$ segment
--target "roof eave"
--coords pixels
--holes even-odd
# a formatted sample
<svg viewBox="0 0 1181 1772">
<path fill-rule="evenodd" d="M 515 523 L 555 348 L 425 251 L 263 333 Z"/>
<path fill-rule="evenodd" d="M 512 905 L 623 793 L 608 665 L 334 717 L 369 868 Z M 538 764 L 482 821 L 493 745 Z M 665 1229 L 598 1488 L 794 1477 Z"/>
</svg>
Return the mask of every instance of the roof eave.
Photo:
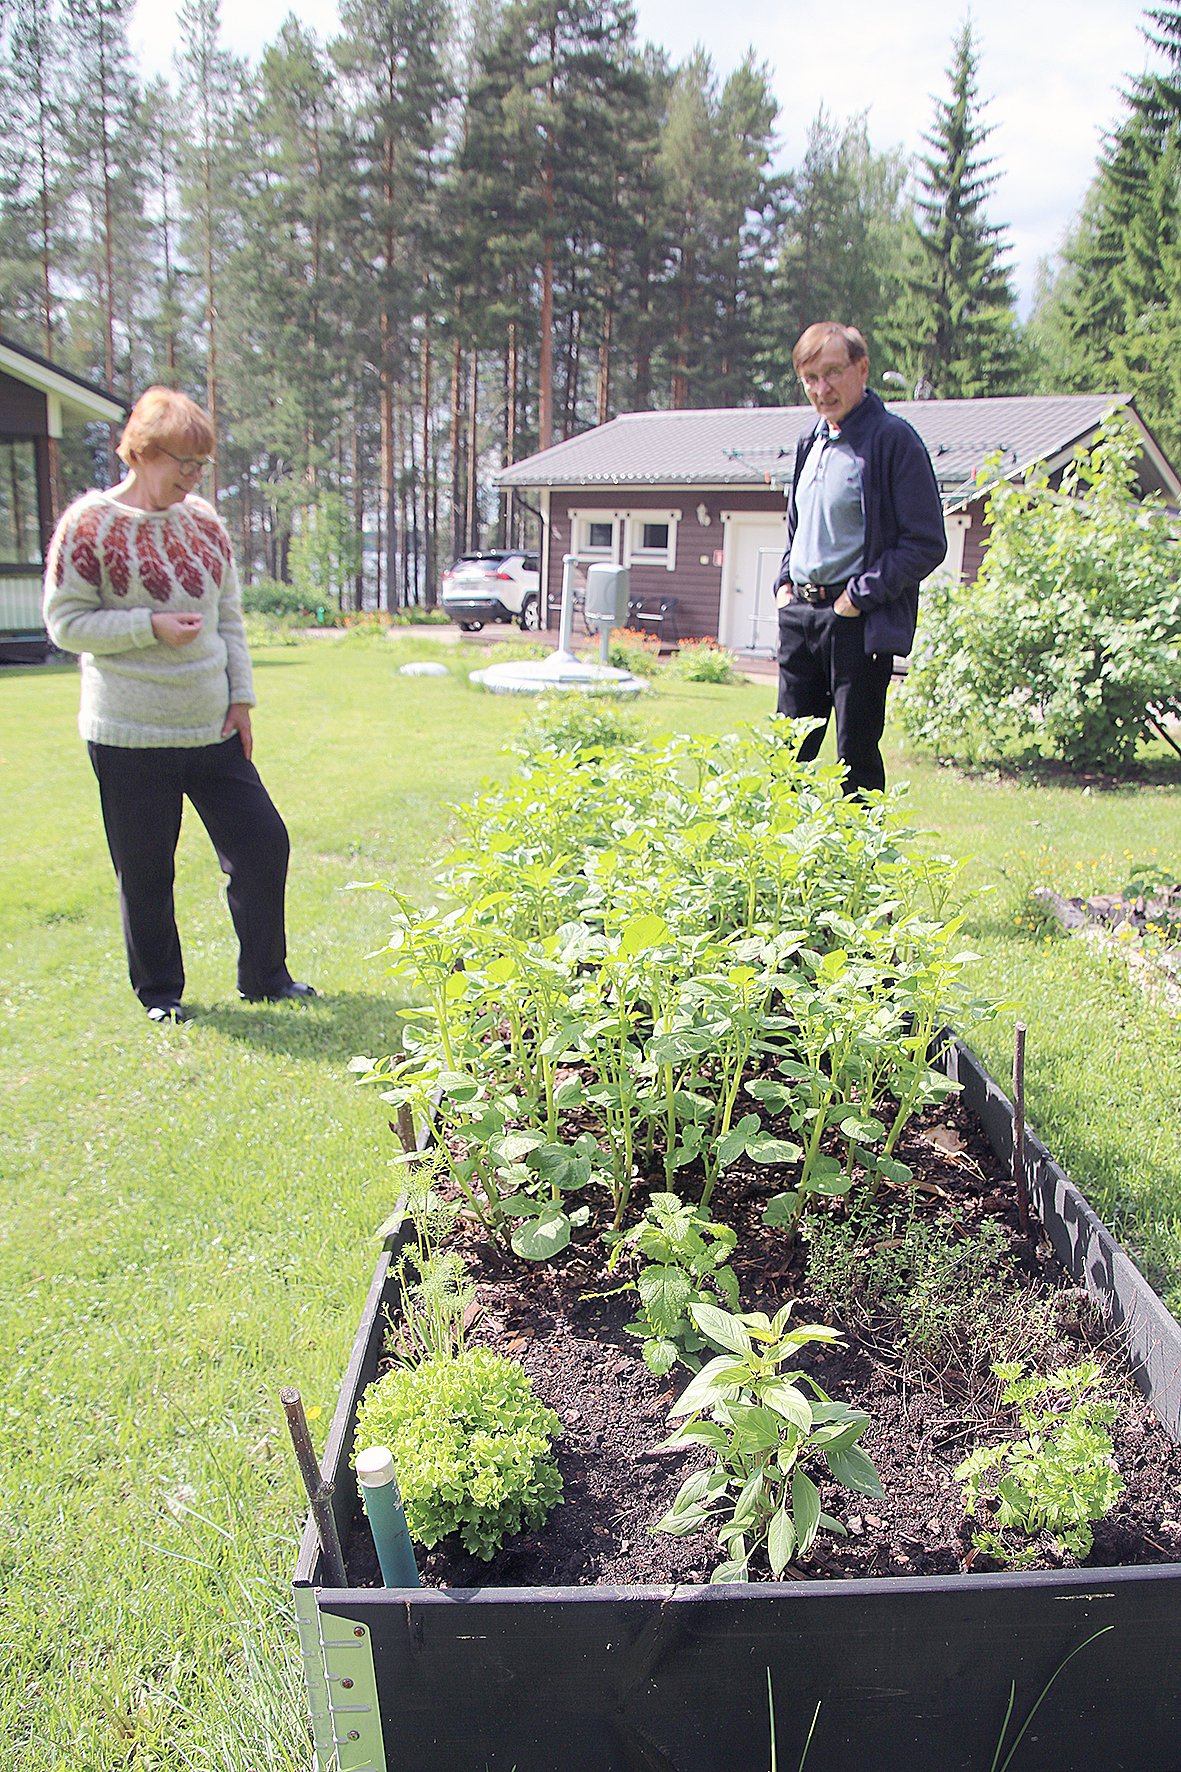
<svg viewBox="0 0 1181 1772">
<path fill-rule="evenodd" d="M 0 370 L 37 391 L 58 398 L 64 413 L 85 422 L 121 422 L 129 410 L 125 403 L 5 340 L 0 339 Z"/>
</svg>

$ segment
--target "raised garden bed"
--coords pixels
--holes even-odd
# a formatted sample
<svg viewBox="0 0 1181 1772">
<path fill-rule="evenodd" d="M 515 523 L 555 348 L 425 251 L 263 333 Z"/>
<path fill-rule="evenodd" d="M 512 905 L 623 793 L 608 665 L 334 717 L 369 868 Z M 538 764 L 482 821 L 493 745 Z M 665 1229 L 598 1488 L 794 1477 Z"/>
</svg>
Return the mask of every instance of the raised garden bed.
<svg viewBox="0 0 1181 1772">
<path fill-rule="evenodd" d="M 859 1763 L 876 1768 L 990 1768 L 1013 1687 L 1016 1697 L 1009 1743 L 1053 1675 L 1060 1670 L 1013 1759 L 1013 1769 L 1179 1769 L 1177 1659 L 1181 1644 L 1181 1567 L 1176 1565 L 811 1579 L 709 1588 L 688 1580 L 650 1586 L 323 1588 L 315 1534 L 308 1529 L 295 1572 L 295 1598 L 321 1772 L 336 1753 L 340 1770 L 459 1767 L 524 1772 L 726 1768 L 726 1772 L 769 1766 L 768 1674 L 774 1694 L 778 1761 L 797 1766 L 819 1702 L 806 1772 Z M 1032 1203 L 1058 1259 L 1127 1343 L 1133 1371 L 1154 1413 L 1176 1440 L 1181 1422 L 1181 1330 L 1039 1142 L 1026 1135 Z M 388 1252 L 378 1264 L 327 1444 L 324 1464 L 343 1541 L 359 1513 L 350 1463 L 356 1404 L 381 1358 L 385 1308 L 397 1296 Z M 999 1089 L 958 1042 L 946 1057 L 994 1150 L 1004 1163 L 1010 1157 L 1011 1109 Z M 642 1430 L 652 1444 L 663 1435 L 658 1411 Z"/>
</svg>

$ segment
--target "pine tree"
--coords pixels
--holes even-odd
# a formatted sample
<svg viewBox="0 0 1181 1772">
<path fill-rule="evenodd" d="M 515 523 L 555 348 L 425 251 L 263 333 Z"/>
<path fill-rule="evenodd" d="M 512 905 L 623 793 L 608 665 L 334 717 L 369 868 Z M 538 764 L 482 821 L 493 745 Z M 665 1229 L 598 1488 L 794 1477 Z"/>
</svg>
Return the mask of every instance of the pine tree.
<svg viewBox="0 0 1181 1772">
<path fill-rule="evenodd" d="M 186 218 L 182 234 L 193 273 L 192 286 L 201 292 L 205 369 L 205 403 L 220 442 L 223 428 L 220 408 L 221 286 L 226 264 L 239 239 L 240 164 L 234 136 L 246 78 L 244 66 L 220 46 L 220 0 L 184 0 L 178 15 L 183 43 L 176 57 L 180 80 L 179 103 L 181 121 L 179 171 Z M 216 499 L 220 482 L 220 466 L 215 455 L 210 494 Z"/>
<path fill-rule="evenodd" d="M 1165 64 L 1134 77 L 1125 95 L 1125 116 L 1104 144 L 1097 175 L 1052 276 L 1047 276 L 1031 321 L 1031 332 L 1040 348 L 1044 385 L 1052 389 L 1119 389 L 1135 395 L 1143 413 L 1169 449 L 1181 447 L 1178 373 L 1174 371 L 1181 331 L 1181 7 L 1149 9 L 1143 35 Z"/>
<path fill-rule="evenodd" d="M 981 122 L 976 80 L 978 62 L 970 23 L 965 23 L 955 43 L 949 70 L 950 98 L 937 100 L 934 127 L 923 138 L 931 152 L 922 157 L 915 220 L 908 232 L 907 255 L 901 274 L 903 289 L 882 330 L 895 358 L 890 366 L 946 398 L 1012 391 L 1020 371 L 1014 300 L 1000 229 L 987 222 L 984 203 L 998 180 L 980 151 L 992 130 Z"/>
<path fill-rule="evenodd" d="M 804 400 L 790 357 L 795 340 L 810 323 L 834 318 L 858 327 L 867 341 L 875 374 L 879 369 L 878 329 L 898 293 L 904 239 L 903 194 L 907 163 L 899 150 L 879 155 L 870 148 L 864 115 L 854 117 L 840 130 L 822 108 L 811 125 L 803 164 L 787 177 L 785 195 L 777 219 L 778 251 L 771 281 L 756 318 L 761 396 L 775 403 Z"/>
</svg>

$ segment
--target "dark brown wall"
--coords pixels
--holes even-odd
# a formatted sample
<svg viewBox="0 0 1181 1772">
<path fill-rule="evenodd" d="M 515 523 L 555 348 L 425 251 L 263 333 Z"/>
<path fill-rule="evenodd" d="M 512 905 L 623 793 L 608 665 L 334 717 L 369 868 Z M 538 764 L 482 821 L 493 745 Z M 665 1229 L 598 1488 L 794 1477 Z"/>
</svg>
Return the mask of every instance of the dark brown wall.
<svg viewBox="0 0 1181 1772">
<path fill-rule="evenodd" d="M 48 436 L 47 403 L 45 395 L 0 371 L 0 437 L 44 437 Z"/>
<path fill-rule="evenodd" d="M 632 562 L 630 584 L 632 597 L 676 599 L 678 637 L 718 636 L 719 626 L 723 536 L 722 512 L 765 511 L 772 516 L 781 516 L 784 506 L 783 490 L 771 487 L 703 491 L 695 487 L 678 486 L 625 492 L 594 487 L 552 493 L 548 585 L 548 616 L 550 628 L 557 629 L 560 618 L 563 555 L 571 549 L 571 511 L 593 509 L 633 513 L 679 509 L 682 517 L 677 526 L 676 569 L 670 573 L 664 566 Z M 698 505 L 705 505 L 711 523 L 703 527 L 696 515 Z"/>
</svg>

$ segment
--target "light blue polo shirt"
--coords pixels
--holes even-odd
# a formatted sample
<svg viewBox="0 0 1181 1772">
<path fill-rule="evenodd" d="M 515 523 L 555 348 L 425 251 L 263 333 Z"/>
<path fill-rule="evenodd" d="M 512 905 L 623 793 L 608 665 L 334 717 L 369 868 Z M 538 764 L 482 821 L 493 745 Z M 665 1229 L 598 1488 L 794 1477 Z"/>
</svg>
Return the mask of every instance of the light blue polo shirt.
<svg viewBox="0 0 1181 1772">
<path fill-rule="evenodd" d="M 860 469 L 851 444 L 826 424 L 806 457 L 795 492 L 797 520 L 789 561 L 791 580 L 796 583 L 842 584 L 862 568 L 865 543 L 865 524 Z"/>
</svg>

